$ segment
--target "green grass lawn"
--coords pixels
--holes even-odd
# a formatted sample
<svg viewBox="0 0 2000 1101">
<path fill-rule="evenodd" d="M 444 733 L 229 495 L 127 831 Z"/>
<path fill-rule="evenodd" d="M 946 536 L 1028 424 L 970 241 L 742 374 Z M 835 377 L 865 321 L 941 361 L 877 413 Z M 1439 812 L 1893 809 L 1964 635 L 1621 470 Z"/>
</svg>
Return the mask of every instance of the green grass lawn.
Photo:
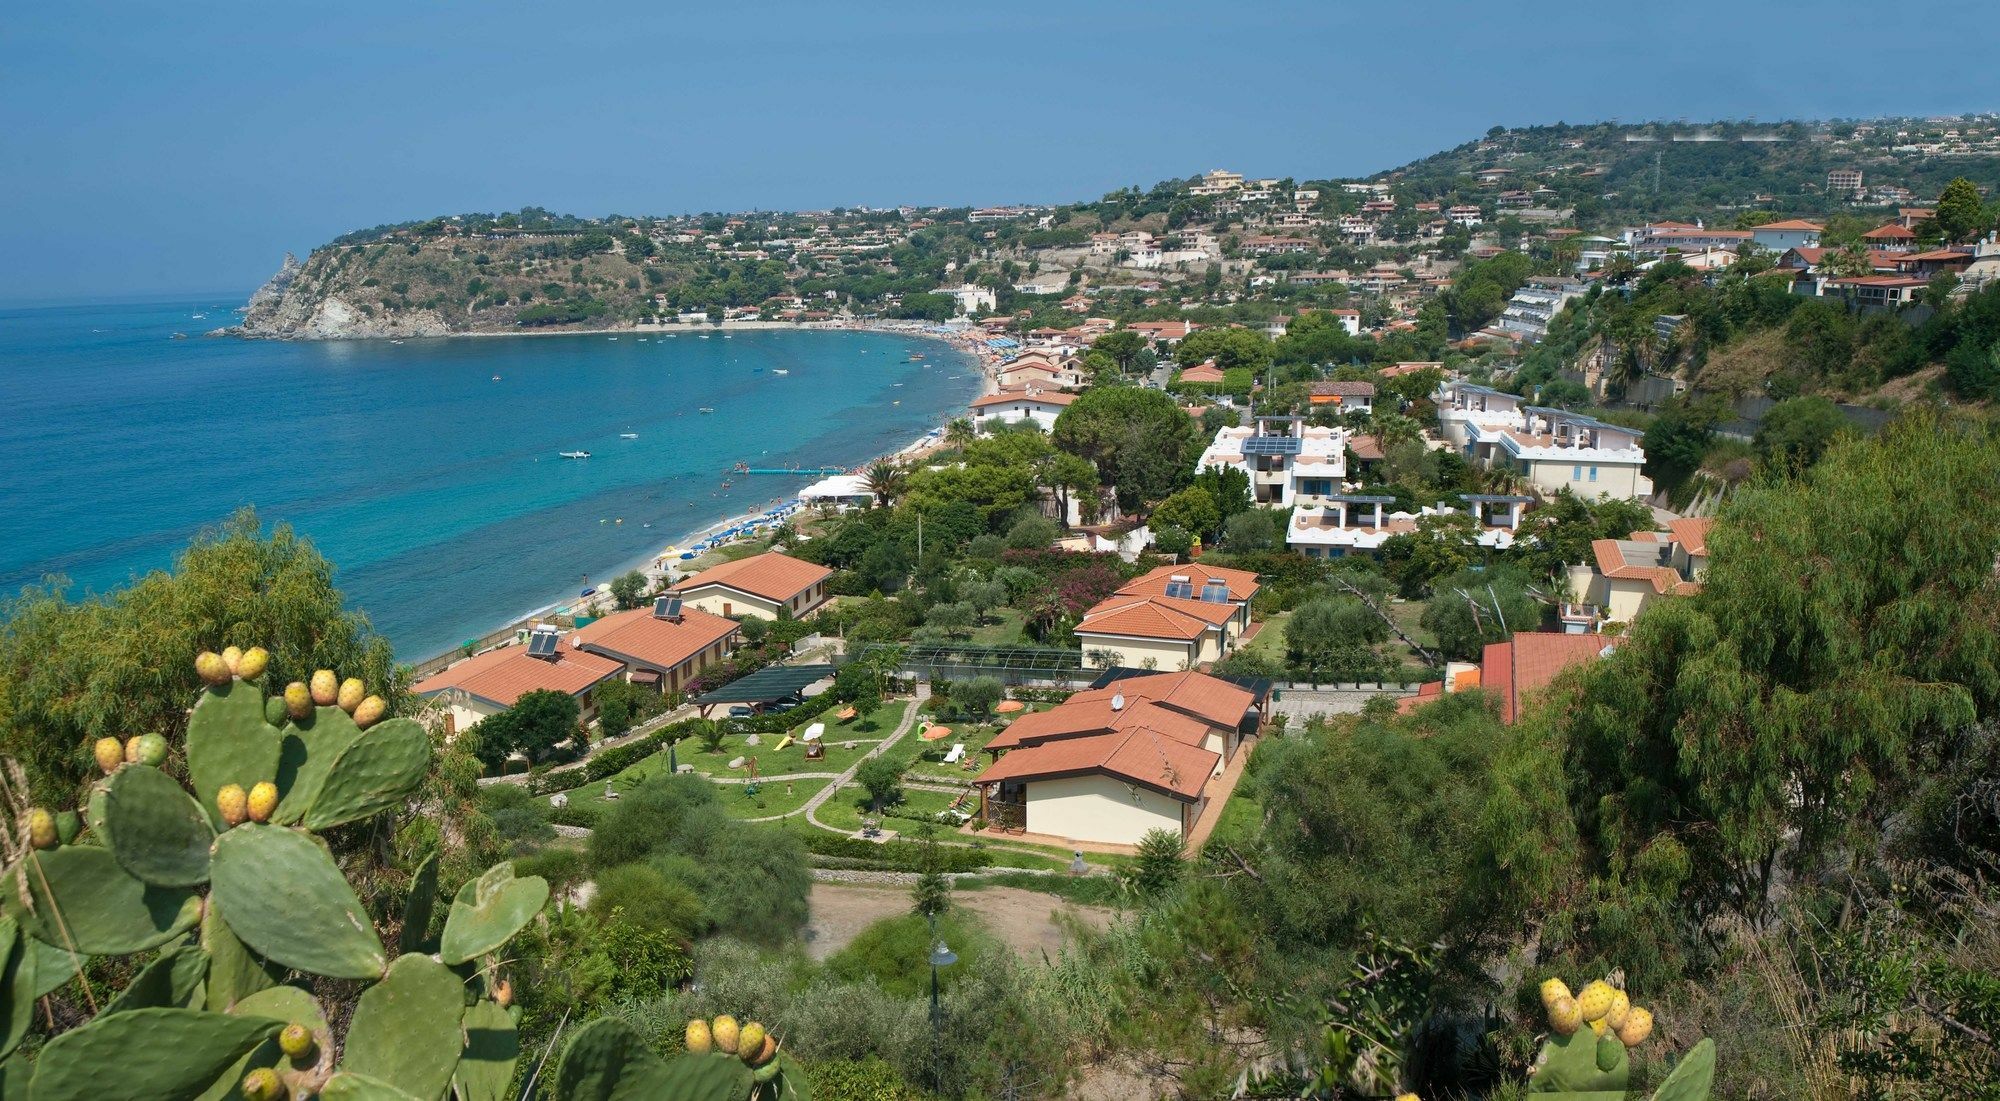
<svg viewBox="0 0 2000 1101">
<path fill-rule="evenodd" d="M 1285 661 L 1286 650 L 1284 628 L 1291 615 L 1291 612 L 1282 612 L 1265 618 L 1258 634 L 1244 649 L 1251 652 L 1261 654 L 1281 664 Z"/>
<path fill-rule="evenodd" d="M 951 782 L 964 782 L 976 775 L 986 762 L 979 751 L 1002 730 L 997 724 L 955 722 L 950 724 L 953 734 L 936 742 L 917 742 L 917 753 L 911 760 L 909 771 L 915 777 L 925 777 Z M 967 748 L 967 758 L 977 762 L 976 767 L 968 771 L 962 767 L 963 763 L 949 765 L 942 763 L 942 757 L 948 753 L 951 746 L 962 742 Z"/>
<path fill-rule="evenodd" d="M 1031 645 L 1024 632 L 1024 615 L 1016 609 L 1004 607 L 989 612 L 991 622 L 973 629 L 969 640 L 974 645 L 993 646 Z"/>
<path fill-rule="evenodd" d="M 736 818 L 760 818 L 796 812 L 829 782 L 824 780 L 803 780 L 795 781 L 775 780 L 760 783 L 755 795 L 746 792 L 747 785 L 715 784 L 726 813 Z"/>
<path fill-rule="evenodd" d="M 956 797 L 952 793 L 905 789 L 903 802 L 885 810 L 881 817 L 882 827 L 904 833 L 910 833 L 917 824 L 907 818 L 890 817 L 889 815 L 929 816 L 947 809 Z M 866 791 L 858 785 L 850 785 L 832 798 L 820 809 L 817 816 L 820 822 L 833 828 L 852 831 L 861 829 L 861 820 L 866 810 L 868 799 Z M 965 810 L 974 813 L 974 804 L 969 800 Z"/>
</svg>

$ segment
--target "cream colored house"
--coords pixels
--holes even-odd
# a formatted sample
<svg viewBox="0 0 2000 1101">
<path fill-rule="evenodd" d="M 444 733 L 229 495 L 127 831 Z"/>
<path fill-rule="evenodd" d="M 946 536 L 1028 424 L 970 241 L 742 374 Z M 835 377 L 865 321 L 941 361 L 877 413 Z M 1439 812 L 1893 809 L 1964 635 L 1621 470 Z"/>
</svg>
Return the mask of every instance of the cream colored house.
<svg viewBox="0 0 2000 1101">
<path fill-rule="evenodd" d="M 826 584 L 834 571 L 772 551 L 722 564 L 678 582 L 668 591 L 680 595 L 687 606 L 722 617 L 756 616 L 771 621 L 783 614 L 798 619 L 822 606 L 828 596 Z"/>
<path fill-rule="evenodd" d="M 524 694 L 539 690 L 559 691 L 578 699 L 582 723 L 593 722 L 596 713 L 595 688 L 620 674 L 623 665 L 612 659 L 577 649 L 566 640 L 559 639 L 554 627 L 540 627 L 531 632 L 531 644 L 502 646 L 453 665 L 413 686 L 413 692 L 443 707 L 448 718 L 448 735 L 471 728 L 487 717 L 511 708 Z"/>
<path fill-rule="evenodd" d="M 1648 497 L 1653 486 L 1642 470 L 1645 460 L 1640 430 L 1602 422 L 1588 416 L 1544 407 L 1524 407 L 1505 424 L 1493 424 L 1490 416 L 1452 421 L 1466 433 L 1465 453 L 1475 466 L 1511 472 L 1546 495 L 1567 489 L 1583 499 Z"/>
<path fill-rule="evenodd" d="M 1194 564 L 1159 568 L 1128 583 L 1087 612 L 1074 631 L 1090 664 L 1168 671 L 1190 670 L 1221 658 L 1234 649 L 1250 625 L 1249 602 L 1259 588 L 1255 574 L 1240 570 L 1207 568 Z"/>
<path fill-rule="evenodd" d="M 1606 623 L 1630 623 L 1657 598 L 1686 595 L 1699 591 L 1707 563 L 1706 537 L 1713 521 L 1706 519 L 1682 519 L 1671 522 L 1668 532 L 1636 531 L 1623 540 L 1603 539 L 1592 542 L 1592 561 L 1569 567 L 1568 584 L 1582 606 L 1564 620 L 1594 628 Z"/>
<path fill-rule="evenodd" d="M 1210 781 L 1221 774 L 1246 737 L 1260 729 L 1267 701 L 1238 684 L 1197 673 L 1126 676 L 1075 695 L 1050 711 L 1026 714 L 990 742 L 986 750 L 1000 755 L 975 781 L 981 792 L 981 814 L 992 827 L 1102 844 L 1136 845 L 1146 833 L 1159 828 L 1186 836 L 1208 808 Z"/>
</svg>

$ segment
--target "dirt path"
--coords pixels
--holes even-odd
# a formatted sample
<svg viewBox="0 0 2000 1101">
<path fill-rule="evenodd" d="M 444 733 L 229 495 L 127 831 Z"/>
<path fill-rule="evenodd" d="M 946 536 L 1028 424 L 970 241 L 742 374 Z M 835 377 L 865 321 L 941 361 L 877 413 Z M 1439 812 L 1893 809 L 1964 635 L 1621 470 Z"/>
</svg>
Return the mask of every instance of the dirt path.
<svg viewBox="0 0 2000 1101">
<path fill-rule="evenodd" d="M 1112 912 L 1104 908 L 1079 906 L 1047 894 L 1010 887 L 991 887 L 953 893 L 954 905 L 973 915 L 990 933 L 1024 959 L 1039 959 L 1043 952 L 1054 954 L 1065 942 L 1065 934 L 1053 919 L 1059 911 L 1074 914 L 1097 929 L 1108 926 Z M 909 913 L 912 900 L 908 889 L 856 886 L 820 882 L 813 885 L 810 898 L 811 914 L 805 935 L 810 956 L 822 960 L 853 941 L 868 926 L 881 919 Z"/>
</svg>

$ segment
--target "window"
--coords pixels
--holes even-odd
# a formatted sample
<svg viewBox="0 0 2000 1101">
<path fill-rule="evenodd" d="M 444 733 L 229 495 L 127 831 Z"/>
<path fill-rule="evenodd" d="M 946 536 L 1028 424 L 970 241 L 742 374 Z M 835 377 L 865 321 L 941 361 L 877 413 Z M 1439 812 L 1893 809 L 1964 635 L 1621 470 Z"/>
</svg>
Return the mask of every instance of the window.
<svg viewBox="0 0 2000 1101">
<path fill-rule="evenodd" d="M 1589 472 L 1589 481 L 1594 483 L 1598 480 L 1599 468 L 1596 466 L 1591 466 Z"/>
<path fill-rule="evenodd" d="M 1580 465 L 1576 465 L 1573 469 L 1572 481 L 1581 481 L 1584 477 L 1584 468 Z"/>
</svg>

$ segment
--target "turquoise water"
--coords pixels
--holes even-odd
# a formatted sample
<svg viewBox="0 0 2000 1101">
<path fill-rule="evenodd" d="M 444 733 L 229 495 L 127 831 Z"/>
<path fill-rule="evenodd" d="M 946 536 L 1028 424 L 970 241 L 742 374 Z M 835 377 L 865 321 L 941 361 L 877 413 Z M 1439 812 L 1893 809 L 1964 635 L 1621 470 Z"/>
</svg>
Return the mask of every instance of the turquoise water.
<svg viewBox="0 0 2000 1101">
<path fill-rule="evenodd" d="M 233 301 L 210 300 L 0 310 L 0 593 L 62 573 L 80 590 L 104 591 L 169 562 L 197 531 L 252 503 L 266 522 L 289 521 L 332 559 L 350 605 L 364 608 L 406 661 L 420 659 L 609 576 L 611 567 L 639 563 L 689 532 L 792 496 L 810 477 L 731 475 L 732 466 L 850 466 L 903 446 L 963 408 L 980 387 L 976 363 L 943 343 L 877 333 L 785 330 L 663 337 L 547 336 L 296 343 L 200 337 L 204 330 L 234 323 Z M 558 458 L 572 448 L 591 451 L 588 461 Z"/>
</svg>

